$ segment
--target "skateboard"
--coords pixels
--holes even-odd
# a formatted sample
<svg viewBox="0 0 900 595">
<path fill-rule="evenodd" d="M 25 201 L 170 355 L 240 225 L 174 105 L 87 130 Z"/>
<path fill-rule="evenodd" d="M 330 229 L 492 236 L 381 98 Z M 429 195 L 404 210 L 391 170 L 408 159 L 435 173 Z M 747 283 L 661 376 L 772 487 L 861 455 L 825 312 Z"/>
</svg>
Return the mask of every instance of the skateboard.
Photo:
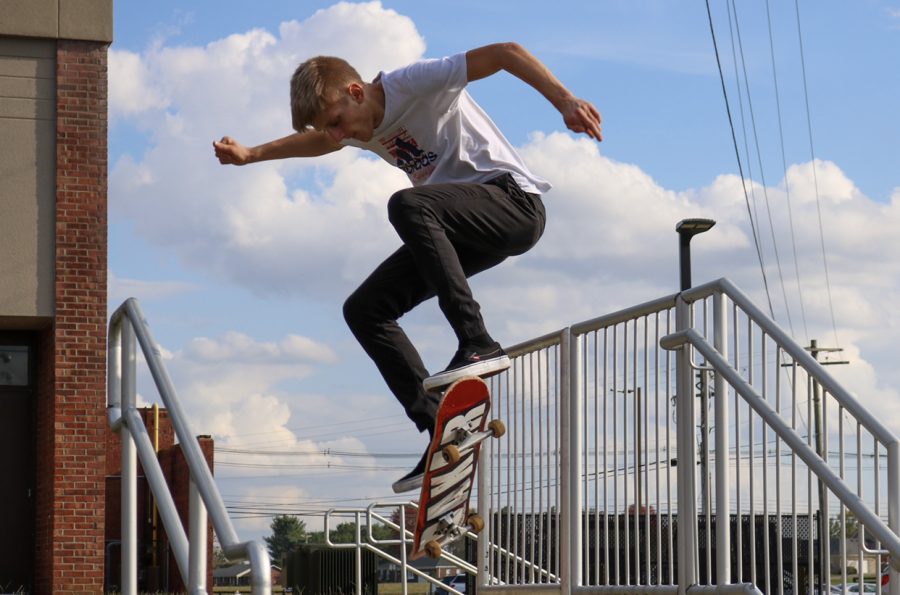
<svg viewBox="0 0 900 595">
<path fill-rule="evenodd" d="M 499 420 L 487 421 L 490 410 L 490 395 L 486 383 L 479 377 L 467 377 L 454 382 L 445 392 L 438 409 L 433 440 L 429 448 L 428 457 L 420 498 L 416 525 L 410 558 L 414 560 L 427 555 L 432 558 L 440 558 L 444 546 L 462 537 L 468 531 L 479 533 L 484 527 L 483 519 L 469 509 L 469 502 L 479 458 L 481 443 L 489 437 L 500 438 L 505 432 L 505 425 Z"/>
</svg>

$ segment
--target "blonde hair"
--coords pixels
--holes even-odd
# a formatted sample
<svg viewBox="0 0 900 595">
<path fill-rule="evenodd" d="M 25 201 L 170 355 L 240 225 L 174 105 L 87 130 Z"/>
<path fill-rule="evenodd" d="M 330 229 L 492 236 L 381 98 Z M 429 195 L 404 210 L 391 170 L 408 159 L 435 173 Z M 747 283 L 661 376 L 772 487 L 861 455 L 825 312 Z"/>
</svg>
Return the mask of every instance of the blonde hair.
<svg viewBox="0 0 900 595">
<path fill-rule="evenodd" d="M 360 75 L 349 63 L 340 58 L 329 56 L 318 56 L 309 59 L 299 65 L 291 78 L 290 89 L 292 125 L 296 131 L 303 132 L 310 129 L 318 116 L 326 107 L 340 96 L 340 92 L 349 84 L 354 82 L 362 83 Z"/>
</svg>

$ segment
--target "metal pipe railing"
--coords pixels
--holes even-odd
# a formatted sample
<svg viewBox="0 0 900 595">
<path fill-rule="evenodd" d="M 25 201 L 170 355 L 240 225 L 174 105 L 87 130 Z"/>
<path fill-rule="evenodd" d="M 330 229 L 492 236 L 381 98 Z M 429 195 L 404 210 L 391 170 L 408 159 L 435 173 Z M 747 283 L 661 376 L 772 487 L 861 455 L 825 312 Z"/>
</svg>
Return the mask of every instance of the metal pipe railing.
<svg viewBox="0 0 900 595">
<path fill-rule="evenodd" d="M 843 561 L 847 561 L 844 505 L 878 540 L 875 552 L 891 551 L 891 560 L 899 560 L 900 480 L 900 441 L 828 374 L 820 364 L 730 282 L 723 279 L 567 327 L 508 348 L 513 367 L 490 380 L 496 416 L 507 422 L 507 437 L 486 447 L 479 472 L 478 507 L 488 524 L 479 539 L 477 563 L 479 591 L 503 593 L 616 594 L 680 595 L 758 593 L 754 583 L 772 595 L 814 591 L 828 580 L 813 543 L 828 539 L 830 502 L 840 505 Z M 856 446 L 854 479 L 845 478 L 844 417 L 850 418 Z M 823 441 L 814 441 L 814 385 L 822 392 Z M 863 430 L 872 434 L 874 471 L 862 477 Z M 827 425 L 829 415 L 836 421 L 840 454 L 829 463 Z M 798 427 L 798 415 L 809 420 L 809 437 Z M 698 436 L 697 410 L 702 404 L 704 416 Z M 891 569 L 891 585 L 900 584 L 900 574 Z M 817 489 L 819 478 L 830 491 Z"/>
<path fill-rule="evenodd" d="M 252 593 L 267 595 L 271 594 L 271 566 L 267 550 L 257 541 L 240 542 L 206 461 L 188 421 L 138 302 L 130 297 L 114 312 L 109 323 L 108 414 L 111 427 L 123 437 L 123 485 L 122 593 L 137 593 L 136 558 L 137 550 L 136 465 L 132 464 L 134 447 L 143 468 L 158 508 L 182 577 L 192 593 L 206 593 L 207 529 L 207 513 L 224 552 L 229 559 L 246 559 L 250 561 Z M 189 541 L 179 517 L 145 426 L 135 407 L 136 348 L 135 342 L 139 343 L 161 398 L 167 410 L 190 472 Z"/>
<path fill-rule="evenodd" d="M 843 387 L 837 381 L 834 377 L 801 346 L 794 341 L 786 331 L 759 308 L 739 289 L 728 279 L 723 278 L 691 289 L 681 294 L 684 300 L 690 303 L 721 292 L 734 302 L 752 321 L 762 329 L 788 354 L 803 368 L 814 375 L 815 379 L 824 389 L 835 397 L 842 406 L 882 443 L 887 445 L 898 440 L 890 430 Z"/>
<path fill-rule="evenodd" d="M 688 302 L 698 301 L 715 294 L 726 295 L 746 316 L 775 342 L 781 350 L 793 359 L 794 364 L 807 372 L 815 386 L 814 390 L 822 390 L 823 394 L 830 394 L 839 405 L 842 424 L 844 414 L 850 414 L 861 428 L 867 431 L 887 449 L 887 491 L 894 496 L 887 501 L 888 526 L 894 535 L 900 535 L 900 441 L 886 426 L 843 387 L 814 357 L 798 344 L 773 320 L 769 317 L 729 280 L 723 278 L 685 291 L 681 295 Z M 896 555 L 891 557 L 890 582 L 895 585 L 900 583 L 900 562 Z M 810 415 L 820 415 L 819 406 Z M 822 547 L 827 553 L 828 543 L 826 539 Z M 846 564 L 842 566 L 842 577 L 845 573 Z M 824 399 L 821 407 L 824 413 L 825 405 Z M 827 449 L 822 453 L 827 459 Z M 820 501 L 826 498 L 820 494 Z M 827 500 L 820 505 L 827 506 Z M 822 440 L 827 441 L 827 433 Z"/>
<path fill-rule="evenodd" d="M 667 349 L 686 349 L 689 345 L 701 353 L 715 369 L 717 373 L 722 374 L 728 382 L 766 423 L 806 464 L 857 517 L 886 546 L 894 558 L 900 558 L 900 537 L 866 506 L 864 502 L 828 465 L 781 417 L 699 333 L 692 329 L 678 331 L 662 339 L 662 346 Z"/>
</svg>

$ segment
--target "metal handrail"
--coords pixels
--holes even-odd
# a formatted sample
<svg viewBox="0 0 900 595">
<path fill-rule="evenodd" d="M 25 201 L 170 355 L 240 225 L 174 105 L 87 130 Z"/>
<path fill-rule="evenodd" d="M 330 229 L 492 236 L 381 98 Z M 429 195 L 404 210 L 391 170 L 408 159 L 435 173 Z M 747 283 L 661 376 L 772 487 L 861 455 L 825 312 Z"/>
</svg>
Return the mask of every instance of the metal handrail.
<svg viewBox="0 0 900 595">
<path fill-rule="evenodd" d="M 416 568 L 411 566 L 406 559 L 406 545 L 412 533 L 404 529 L 399 540 L 374 540 L 371 534 L 371 521 L 374 515 L 372 511 L 373 505 L 366 509 L 356 508 L 330 509 L 326 512 L 324 519 L 324 527 L 325 545 L 333 549 L 355 549 L 357 558 L 355 568 L 355 593 L 362 595 L 361 554 L 362 550 L 369 551 L 383 559 L 400 566 L 402 574 L 401 587 L 403 593 L 407 593 L 407 585 L 406 572 L 411 572 L 415 575 L 439 587 L 446 587 L 439 580 Z M 330 520 L 332 516 L 353 514 L 356 522 L 355 531 L 355 539 L 353 543 L 336 543 L 331 540 L 331 529 Z M 441 557 L 462 568 L 472 575 L 477 571 L 474 567 L 457 557 L 444 551 Z M 379 548 L 378 544 L 382 545 L 397 544 L 401 545 L 401 558 L 396 557 Z M 365 514 L 369 525 L 368 541 L 364 541 L 361 529 L 361 520 Z M 400 527 L 384 518 L 378 517 L 382 522 L 388 526 L 399 531 Z M 405 503 L 399 505 L 405 508 Z"/>
<path fill-rule="evenodd" d="M 835 380 L 833 376 L 802 347 L 793 340 L 789 334 L 759 308 L 739 289 L 729 279 L 723 278 L 685 291 L 680 296 L 689 303 L 711 296 L 718 292 L 725 294 L 747 314 L 754 322 L 774 339 L 783 350 L 787 353 L 821 385 L 879 441 L 886 445 L 900 442 L 897 438 L 877 417 L 873 415 L 855 398 Z"/>
<path fill-rule="evenodd" d="M 253 593 L 267 595 L 271 594 L 271 566 L 268 551 L 260 542 L 239 540 L 220 494 L 163 362 L 160 350 L 152 335 L 137 300 L 130 297 L 112 314 L 109 325 L 108 354 L 108 414 L 110 426 L 122 436 L 122 593 L 137 593 L 136 469 L 135 458 L 139 458 L 158 507 L 177 565 L 191 593 L 206 593 L 207 511 L 225 556 L 233 560 L 249 560 L 251 569 L 251 585 Z M 135 339 L 140 346 L 162 400 L 167 410 L 191 475 L 189 541 L 186 536 L 145 426 L 136 409 L 136 360 Z"/>
<path fill-rule="evenodd" d="M 725 359 L 698 333 L 692 328 L 674 333 L 663 338 L 661 344 L 665 349 L 675 350 L 688 343 L 700 352 L 718 373 L 723 375 L 729 383 L 767 424 L 807 465 L 857 517 L 888 549 L 893 557 L 900 558 L 900 538 L 876 515 L 867 506 L 853 491 L 804 440 L 799 434 L 783 421 L 781 417 Z"/>
<path fill-rule="evenodd" d="M 818 477 L 823 490 L 828 487 L 832 495 L 851 511 L 866 529 L 879 540 L 882 554 L 886 550 L 891 553 L 890 585 L 900 584 L 900 465 L 900 440 L 827 372 L 823 366 L 729 280 L 720 279 L 703 285 L 566 327 L 506 348 L 510 358 L 523 362 L 521 371 L 514 365 L 510 372 L 491 380 L 496 388 L 507 386 L 506 397 L 514 406 L 505 412 L 517 420 L 516 401 L 509 399 L 509 385 L 518 386 L 515 374 L 522 373 L 520 388 L 525 386 L 525 366 L 541 366 L 541 360 L 520 360 L 542 350 L 551 350 L 553 354 L 542 381 L 539 371 L 537 385 L 528 384 L 527 389 L 540 391 L 545 380 L 546 397 L 553 398 L 552 432 L 546 434 L 549 447 L 551 435 L 559 455 L 552 462 L 560 490 L 548 501 L 560 505 L 556 542 L 559 554 L 555 561 L 560 575 L 556 584 L 529 583 L 523 578 L 523 584 L 493 582 L 502 574 L 492 572 L 495 543 L 491 543 L 491 531 L 483 532 L 479 544 L 477 563 L 479 588 L 492 593 L 551 593 L 563 595 L 614 594 L 671 595 L 761 593 L 752 583 L 736 583 L 731 575 L 731 543 L 737 546 L 737 557 L 741 560 L 741 525 L 737 525 L 738 539 L 732 543 L 728 522 L 715 523 L 715 544 L 729 544 L 717 548 L 714 575 L 717 584 L 700 585 L 700 564 L 705 563 L 707 577 L 714 576 L 709 547 L 704 561 L 699 558 L 700 547 L 697 507 L 698 495 L 705 501 L 706 544 L 710 544 L 710 504 L 712 497 L 707 486 L 699 493 L 696 486 L 697 452 L 694 446 L 696 399 L 680 397 L 675 404 L 675 439 L 677 466 L 674 486 L 676 493 L 667 492 L 670 527 L 672 522 L 672 496 L 678 507 L 677 547 L 673 551 L 670 532 L 669 560 L 674 561 L 678 575 L 670 575 L 671 584 L 631 584 L 627 571 L 629 564 L 628 526 L 625 530 L 625 584 L 586 585 L 585 576 L 585 529 L 582 520 L 584 503 L 582 483 L 585 457 L 583 435 L 588 428 L 607 423 L 606 416 L 593 424 L 583 418 L 592 406 L 594 412 L 607 401 L 588 402 L 588 388 L 606 382 L 606 350 L 612 349 L 610 378 L 617 376 L 618 349 L 631 361 L 623 364 L 623 372 L 633 375 L 631 388 L 648 385 L 646 358 L 651 349 L 677 350 L 675 386 L 671 386 L 667 368 L 663 392 L 658 391 L 660 379 L 652 378 L 660 397 L 692 395 L 696 364 L 690 358 L 695 351 L 703 369 L 715 371 L 713 394 L 724 395 L 733 390 L 736 404 L 749 407 L 752 415 L 762 420 L 764 431 L 769 431 L 805 465 L 810 478 Z M 740 360 L 737 326 L 738 315 L 747 318 L 750 338 L 759 330 L 763 336 L 763 361 L 768 340 L 776 345 L 779 359 L 782 355 L 792 358 L 792 365 L 803 370 L 813 383 L 839 404 L 842 414 L 852 415 L 859 428 L 864 428 L 887 453 L 888 518 L 886 523 L 879 515 L 877 474 L 875 478 L 875 507 L 871 509 L 862 497 L 862 489 L 854 490 L 849 481 L 832 469 L 827 460 L 770 404 L 767 396 L 766 367 L 762 367 L 762 392 L 753 382 L 754 361 L 751 352 L 748 358 L 749 373 L 744 377 L 737 367 Z M 730 515 L 728 456 L 716 456 L 715 461 L 715 507 L 717 515 Z M 730 444 L 727 431 L 730 419 L 727 399 L 717 399 L 715 405 L 715 448 L 717 453 L 727 453 Z M 487 456 L 479 469 L 479 510 L 491 511 L 492 476 L 488 469 L 493 459 Z M 729 321 L 726 309 L 726 297 L 734 308 L 735 346 L 734 363 L 729 361 Z M 633 322 L 633 327 L 624 329 L 621 347 L 617 342 L 617 326 Z M 504 555 L 508 560 L 517 555 L 517 542 Z M 739 560 L 735 580 L 747 578 Z M 706 299 L 712 301 L 712 325 L 710 329 Z M 769 553 L 764 544 L 762 564 L 768 568 Z M 649 320 L 655 316 L 655 330 L 648 336 Z M 635 371 L 643 364 L 645 377 L 642 382 Z M 590 333 L 603 332 L 599 344 L 596 336 L 590 344 Z M 638 346 L 638 328 L 643 328 L 643 344 Z M 629 387 L 627 378 L 621 387 L 613 380 L 612 389 Z M 514 471 L 504 485 L 517 482 Z M 641 348 L 645 362 L 640 362 L 635 355 Z M 543 456 L 545 447 L 538 441 L 538 455 Z M 597 358 L 602 362 L 602 376 L 598 376 Z M 535 564 L 532 558 L 520 560 L 521 564 Z M 702 306 L 703 318 L 693 319 Z M 638 327 L 636 320 L 645 318 L 644 327 Z M 755 550 L 751 550 L 751 564 L 755 566 Z M 811 586 L 813 568 L 810 563 L 808 569 Z M 523 409 L 520 421 L 525 425 L 526 415 Z M 775 485 L 778 491 L 780 476 L 776 474 Z M 756 573 L 751 571 L 751 581 L 757 582 Z M 489 524 L 493 515 L 484 514 Z M 667 330 L 660 325 L 660 313 Z M 628 417 L 627 407 L 620 417 Z M 618 556 L 611 564 L 620 565 Z M 796 568 L 796 543 L 793 555 Z M 635 556 L 635 568 L 641 563 Z M 780 545 L 774 555 L 781 555 Z M 523 436 L 529 428 L 523 425 Z M 644 560 L 650 560 L 649 549 Z M 779 402 L 776 389 L 775 406 Z M 589 373 L 593 364 L 593 378 Z"/>
<path fill-rule="evenodd" d="M 900 494 L 900 439 L 833 378 L 817 360 L 791 338 L 776 322 L 772 320 L 729 280 L 721 279 L 682 292 L 679 297 L 686 304 L 713 296 L 727 296 L 756 325 L 765 333 L 807 373 L 810 377 L 830 394 L 844 410 L 853 416 L 859 427 L 864 428 L 887 449 L 888 494 Z M 802 449 L 796 446 L 777 429 L 775 425 L 769 425 L 807 464 L 832 491 L 844 505 L 856 514 L 858 519 L 883 542 L 892 553 L 891 580 L 895 583 L 900 582 L 900 503 L 896 497 L 889 499 L 887 525 L 867 507 L 860 497 L 849 488 L 838 475 L 833 472 L 822 458 L 805 443 Z M 662 340 L 667 348 L 677 348 L 677 344 L 690 343 L 708 359 L 722 376 L 726 378 L 753 408 L 753 388 L 744 381 L 715 347 L 711 346 L 695 331 L 679 326 L 679 331 Z M 747 386 L 740 387 L 732 381 L 739 380 Z M 779 416 L 777 422 L 787 428 Z M 697 338 L 703 342 L 702 346 L 697 343 Z M 742 388 L 752 391 L 747 394 Z M 762 405 L 769 406 L 763 399 Z M 797 434 L 788 428 L 790 434 Z"/>
</svg>

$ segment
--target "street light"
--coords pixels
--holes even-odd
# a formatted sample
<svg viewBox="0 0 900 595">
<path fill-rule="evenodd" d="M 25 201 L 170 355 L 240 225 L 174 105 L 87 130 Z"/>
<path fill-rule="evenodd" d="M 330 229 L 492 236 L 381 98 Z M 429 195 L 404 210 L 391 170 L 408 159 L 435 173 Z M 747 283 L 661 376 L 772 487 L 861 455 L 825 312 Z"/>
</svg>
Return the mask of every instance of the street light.
<svg viewBox="0 0 900 595">
<path fill-rule="evenodd" d="M 681 291 L 685 291 L 691 287 L 691 271 L 690 242 L 693 236 L 707 231 L 713 227 L 716 223 L 713 219 L 694 218 L 689 219 L 685 219 L 677 223 L 675 230 L 679 235 L 679 249 L 680 265 Z"/>
</svg>

